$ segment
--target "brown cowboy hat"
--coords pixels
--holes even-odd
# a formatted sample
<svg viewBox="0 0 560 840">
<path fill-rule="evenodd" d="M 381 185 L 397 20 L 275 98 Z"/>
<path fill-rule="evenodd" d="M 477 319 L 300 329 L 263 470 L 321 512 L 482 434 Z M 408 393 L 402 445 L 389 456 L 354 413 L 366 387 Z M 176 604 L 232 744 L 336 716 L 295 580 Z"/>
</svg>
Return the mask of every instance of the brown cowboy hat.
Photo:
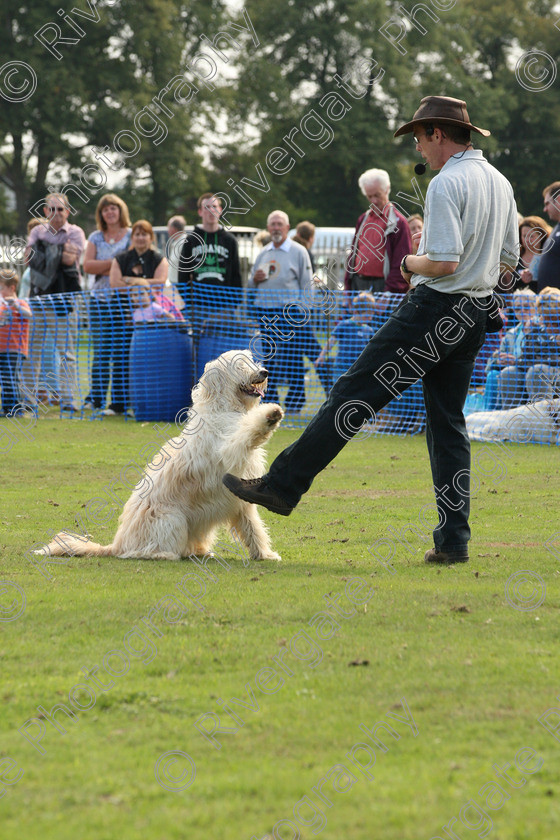
<svg viewBox="0 0 560 840">
<path fill-rule="evenodd" d="M 451 97 L 441 96 L 427 96 L 422 99 L 420 106 L 415 113 L 411 121 L 403 125 L 395 132 L 394 138 L 412 132 L 415 124 L 435 122 L 461 126 L 476 132 L 484 136 L 490 136 L 491 132 L 473 125 L 470 121 L 465 102 Z"/>
</svg>

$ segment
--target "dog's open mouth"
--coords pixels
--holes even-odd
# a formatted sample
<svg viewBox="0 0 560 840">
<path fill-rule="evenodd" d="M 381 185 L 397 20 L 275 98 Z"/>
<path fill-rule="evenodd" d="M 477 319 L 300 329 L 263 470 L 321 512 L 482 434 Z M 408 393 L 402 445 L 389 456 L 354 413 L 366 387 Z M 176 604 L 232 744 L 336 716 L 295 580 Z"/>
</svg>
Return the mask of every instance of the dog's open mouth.
<svg viewBox="0 0 560 840">
<path fill-rule="evenodd" d="M 262 367 L 259 371 L 255 372 L 251 379 L 251 382 L 247 385 L 241 385 L 240 390 L 248 396 L 264 398 L 265 392 L 267 388 L 268 380 L 268 371 Z"/>
<path fill-rule="evenodd" d="M 267 384 L 267 378 L 251 384 L 247 386 L 241 386 L 241 391 L 248 396 L 264 398 Z"/>
</svg>

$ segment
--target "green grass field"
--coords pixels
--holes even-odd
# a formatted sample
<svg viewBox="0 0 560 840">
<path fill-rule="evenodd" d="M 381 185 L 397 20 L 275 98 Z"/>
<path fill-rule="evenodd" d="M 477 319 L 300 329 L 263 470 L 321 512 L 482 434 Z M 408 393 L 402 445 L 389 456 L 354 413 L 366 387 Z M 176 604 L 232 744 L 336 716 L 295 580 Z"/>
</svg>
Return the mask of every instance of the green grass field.
<svg viewBox="0 0 560 840">
<path fill-rule="evenodd" d="M 472 507 L 471 563 L 437 570 L 421 562 L 430 539 L 421 539 L 433 500 L 424 438 L 379 437 L 351 443 L 320 477 L 290 519 L 262 512 L 284 561 L 247 564 L 236 547 L 219 551 L 230 570 L 211 562 L 214 580 L 191 563 L 74 558 L 41 568 L 30 549 L 92 510 L 91 500 L 113 497 L 105 523 L 90 528 L 96 541 L 110 542 L 126 488 L 119 476 L 125 464 L 145 464 L 147 445 L 157 439 L 152 426 L 112 418 L 98 423 L 46 419 L 3 456 L 0 612 L 1 697 L 0 834 L 3 840 L 249 840 L 323 837 L 329 840 L 421 840 L 491 836 L 492 840 L 549 840 L 560 836 L 560 741 L 537 721 L 549 708 L 560 706 L 557 656 L 560 559 L 558 449 L 532 446 L 474 444 L 473 472 L 481 484 Z M 67 706 L 73 686 L 95 686 L 88 674 L 98 666 L 96 694 L 75 688 L 73 698 L 86 709 L 70 720 L 63 710 L 49 720 L 54 705 Z M 282 429 L 268 446 L 271 457 L 296 437 Z M 516 588 L 508 578 L 524 569 L 540 576 Z M 381 721 L 394 729 L 377 729 L 377 747 L 365 732 Z M 194 724 L 207 729 L 238 729 L 205 737 Z M 346 615 L 326 619 L 328 602 Z M 550 714 L 547 725 L 553 730 L 560 718 Z M 24 728 L 41 753 L 17 731 Z M 128 650 L 127 661 L 108 652 Z M 392 568 L 379 561 L 391 555 Z"/>
</svg>

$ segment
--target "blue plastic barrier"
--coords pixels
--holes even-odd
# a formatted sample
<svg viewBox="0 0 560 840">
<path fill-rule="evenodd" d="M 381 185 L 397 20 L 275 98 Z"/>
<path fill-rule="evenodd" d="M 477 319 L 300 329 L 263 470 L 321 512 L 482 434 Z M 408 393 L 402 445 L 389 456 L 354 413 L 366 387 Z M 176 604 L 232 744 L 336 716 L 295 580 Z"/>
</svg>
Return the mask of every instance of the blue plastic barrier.
<svg viewBox="0 0 560 840">
<path fill-rule="evenodd" d="M 205 365 L 210 361 L 215 359 L 223 353 L 232 350 L 238 350 L 249 349 L 254 332 L 245 328 L 235 329 L 232 325 L 231 332 L 227 333 L 217 333 L 203 334 L 199 340 L 196 352 L 196 381 L 203 375 Z"/>
<path fill-rule="evenodd" d="M 333 384 L 340 359 L 347 365 L 353 361 L 343 354 L 345 334 L 336 328 L 353 313 L 347 296 L 337 291 L 324 295 L 308 295 L 288 304 L 256 307 L 254 292 L 249 289 L 217 289 L 212 286 L 198 288 L 181 301 L 175 289 L 168 289 L 164 299 L 150 289 L 150 299 L 161 308 L 145 313 L 146 320 L 135 320 L 138 298 L 112 295 L 101 305 L 98 296 L 87 292 L 38 297 L 31 300 L 32 317 L 29 327 L 29 353 L 19 370 L 19 402 L 38 413 L 49 411 L 46 403 L 72 409 L 72 416 L 96 420 L 104 420 L 103 408 L 120 407 L 107 413 L 125 415 L 133 407 L 136 420 L 170 422 L 190 403 L 192 386 L 203 372 L 205 364 L 227 350 L 251 349 L 255 358 L 269 369 L 268 401 L 279 401 L 286 413 L 284 426 L 303 429 L 319 408 Z M 532 421 L 535 428 L 560 430 L 560 300 L 542 292 L 534 306 L 535 315 L 486 338 L 475 365 L 464 415 L 486 410 L 499 423 L 502 412 L 540 400 L 543 405 L 543 418 Z M 424 429 L 425 420 L 421 383 L 416 383 L 399 399 L 392 400 L 381 412 L 379 428 L 382 433 L 410 434 Z M 401 300 L 401 295 L 379 294 L 375 298 L 370 324 L 374 332 L 381 327 Z M 0 331 L 0 352 L 6 350 L 19 324 L 4 313 Z M 11 381 L 0 372 L 0 384 L 10 397 Z"/>
<path fill-rule="evenodd" d="M 130 351 L 130 384 L 132 408 L 137 421 L 164 421 L 173 422 L 180 411 L 191 404 L 192 370 L 193 355 L 192 350 L 192 339 L 183 323 L 149 323 L 135 325 Z"/>
</svg>

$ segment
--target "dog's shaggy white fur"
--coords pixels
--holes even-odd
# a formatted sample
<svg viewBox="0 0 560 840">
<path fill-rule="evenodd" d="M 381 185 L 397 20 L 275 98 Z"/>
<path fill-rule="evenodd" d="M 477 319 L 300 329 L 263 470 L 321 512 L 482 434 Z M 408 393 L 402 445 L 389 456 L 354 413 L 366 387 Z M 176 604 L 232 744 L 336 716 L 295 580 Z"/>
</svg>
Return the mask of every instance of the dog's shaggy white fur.
<svg viewBox="0 0 560 840">
<path fill-rule="evenodd" d="M 280 556 L 272 550 L 268 534 L 255 506 L 239 499 L 222 485 L 222 476 L 227 472 L 251 478 L 261 476 L 265 470 L 264 453 L 261 448 L 278 426 L 283 416 L 281 406 L 274 404 L 260 405 L 267 382 L 267 372 L 255 364 L 249 351 L 228 351 L 206 365 L 204 373 L 193 392 L 193 409 L 180 436 L 168 441 L 147 467 L 144 479 L 136 485 L 120 516 L 118 529 L 112 544 L 103 547 L 82 537 L 61 532 L 37 554 L 113 556 L 124 558 L 175 559 L 210 553 L 218 526 L 232 527 L 247 546 L 251 559 L 281 560 Z"/>
</svg>

